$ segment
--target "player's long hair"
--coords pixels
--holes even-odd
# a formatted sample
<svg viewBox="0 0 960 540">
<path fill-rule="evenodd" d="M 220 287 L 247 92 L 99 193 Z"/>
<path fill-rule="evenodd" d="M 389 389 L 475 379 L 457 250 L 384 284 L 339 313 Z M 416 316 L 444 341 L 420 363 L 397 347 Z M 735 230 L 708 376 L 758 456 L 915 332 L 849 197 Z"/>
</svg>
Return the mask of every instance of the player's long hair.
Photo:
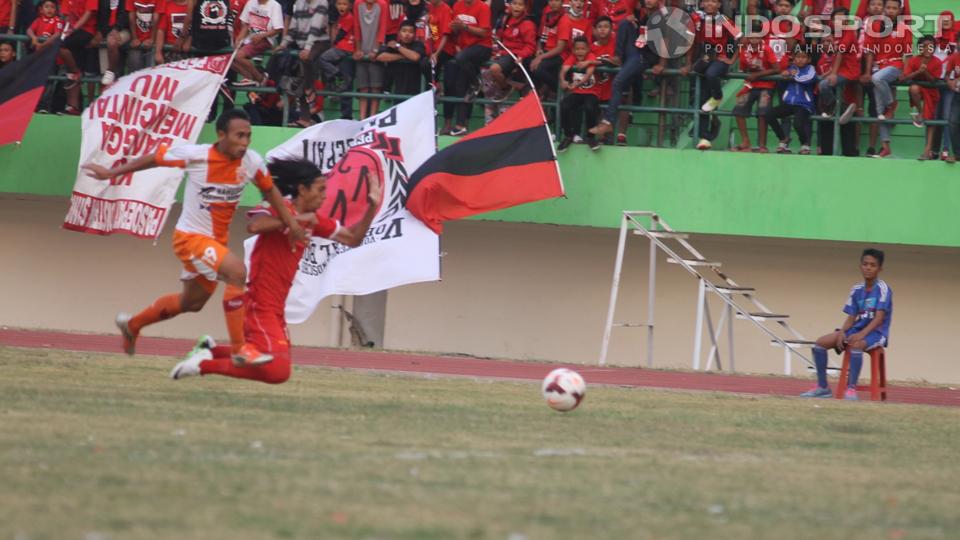
<svg viewBox="0 0 960 540">
<path fill-rule="evenodd" d="M 279 159 L 271 161 L 268 165 L 268 169 L 280 193 L 285 196 L 297 197 L 299 186 L 310 187 L 315 181 L 323 176 L 322 171 L 312 162 L 305 159 L 297 158 L 293 159 Z"/>
</svg>

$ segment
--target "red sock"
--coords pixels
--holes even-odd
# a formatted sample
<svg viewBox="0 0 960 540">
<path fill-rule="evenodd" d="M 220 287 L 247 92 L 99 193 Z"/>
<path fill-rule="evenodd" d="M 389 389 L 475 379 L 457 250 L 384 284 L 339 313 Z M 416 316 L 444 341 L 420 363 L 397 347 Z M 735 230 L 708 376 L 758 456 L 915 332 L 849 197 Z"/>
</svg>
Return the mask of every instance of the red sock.
<svg viewBox="0 0 960 540">
<path fill-rule="evenodd" d="M 129 323 L 129 328 L 134 334 L 138 334 L 140 330 L 144 327 L 157 322 L 169 319 L 176 316 L 181 313 L 181 297 L 180 293 L 176 293 L 163 296 L 159 298 L 151 305 L 133 317 Z"/>
<path fill-rule="evenodd" d="M 235 367 L 232 362 L 232 348 L 228 346 L 218 346 L 213 349 L 214 359 L 200 362 L 201 375 L 214 374 L 236 378 L 254 380 L 271 384 L 280 384 L 289 379 L 291 368 L 291 360 L 288 352 L 274 353 L 274 359 L 269 363 L 256 366 L 242 367 Z"/>
<path fill-rule="evenodd" d="M 226 324 L 232 347 L 232 352 L 236 353 L 241 349 L 245 341 L 243 331 L 243 324 L 245 312 L 244 305 L 244 288 L 232 285 L 227 285 L 224 292 L 223 301 L 223 306 L 226 322 Z"/>
</svg>

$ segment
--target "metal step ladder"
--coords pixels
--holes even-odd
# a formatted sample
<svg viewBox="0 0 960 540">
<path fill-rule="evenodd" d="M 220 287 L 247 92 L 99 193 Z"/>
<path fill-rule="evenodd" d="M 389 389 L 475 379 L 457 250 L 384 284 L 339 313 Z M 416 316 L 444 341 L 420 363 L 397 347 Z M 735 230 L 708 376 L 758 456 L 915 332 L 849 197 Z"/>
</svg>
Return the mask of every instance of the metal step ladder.
<svg viewBox="0 0 960 540">
<path fill-rule="evenodd" d="M 720 270 L 722 263 L 708 260 L 688 242 L 689 234 L 675 231 L 656 213 L 649 211 L 623 211 L 610 299 L 599 360 L 600 365 L 606 364 L 612 330 L 616 328 L 647 328 L 647 366 L 652 368 L 654 343 L 656 270 L 658 250 L 662 250 L 667 256 L 667 263 L 680 266 L 698 281 L 697 313 L 692 366 L 694 370 L 701 370 L 704 322 L 712 344 L 706 356 L 705 369 L 722 369 L 719 347 L 720 338 L 725 328 L 730 371 L 735 371 L 733 319 L 747 320 L 770 338 L 770 345 L 784 349 L 784 374 L 791 375 L 791 356 L 795 357 L 805 362 L 809 368 L 813 366 L 812 361 L 799 351 L 813 347 L 814 342 L 806 339 L 788 324 L 789 315 L 773 312 L 758 300 L 755 288 L 740 285 Z M 648 300 L 647 321 L 642 323 L 615 322 L 614 318 L 628 232 L 649 239 L 649 269 L 647 291 Z M 724 304 L 720 318 L 714 327 L 707 292 L 718 297 Z"/>
</svg>

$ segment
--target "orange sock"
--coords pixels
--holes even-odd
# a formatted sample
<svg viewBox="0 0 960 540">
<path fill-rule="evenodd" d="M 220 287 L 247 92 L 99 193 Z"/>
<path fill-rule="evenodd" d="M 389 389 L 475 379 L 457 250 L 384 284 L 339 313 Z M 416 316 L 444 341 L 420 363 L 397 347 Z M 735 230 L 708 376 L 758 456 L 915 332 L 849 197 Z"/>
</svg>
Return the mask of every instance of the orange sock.
<svg viewBox="0 0 960 540">
<path fill-rule="evenodd" d="M 227 285 L 224 292 L 223 301 L 223 306 L 228 333 L 231 341 L 232 349 L 234 353 L 239 352 L 245 341 L 244 339 L 243 326 L 245 311 L 244 306 L 244 288 L 231 285 Z"/>
<path fill-rule="evenodd" d="M 176 293 L 163 296 L 159 298 L 151 305 L 133 317 L 129 323 L 129 328 L 134 334 L 138 334 L 140 330 L 144 327 L 157 322 L 169 319 L 176 316 L 181 313 L 181 293 Z"/>
</svg>

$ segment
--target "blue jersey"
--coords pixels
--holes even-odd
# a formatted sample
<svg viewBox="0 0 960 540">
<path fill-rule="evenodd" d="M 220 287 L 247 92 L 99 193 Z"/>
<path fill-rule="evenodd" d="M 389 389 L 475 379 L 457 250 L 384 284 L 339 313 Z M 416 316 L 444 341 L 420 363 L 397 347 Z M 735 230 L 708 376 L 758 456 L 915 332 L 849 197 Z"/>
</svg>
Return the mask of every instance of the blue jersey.
<svg viewBox="0 0 960 540">
<path fill-rule="evenodd" d="M 885 317 L 882 323 L 873 331 L 881 333 L 884 337 L 889 338 L 889 329 L 892 318 L 892 291 L 884 281 L 878 279 L 871 289 L 867 290 L 863 282 L 859 283 L 852 288 L 846 304 L 843 309 L 844 313 L 857 317 L 851 331 L 858 332 L 867 326 L 875 317 L 878 310 L 885 311 Z"/>
</svg>

